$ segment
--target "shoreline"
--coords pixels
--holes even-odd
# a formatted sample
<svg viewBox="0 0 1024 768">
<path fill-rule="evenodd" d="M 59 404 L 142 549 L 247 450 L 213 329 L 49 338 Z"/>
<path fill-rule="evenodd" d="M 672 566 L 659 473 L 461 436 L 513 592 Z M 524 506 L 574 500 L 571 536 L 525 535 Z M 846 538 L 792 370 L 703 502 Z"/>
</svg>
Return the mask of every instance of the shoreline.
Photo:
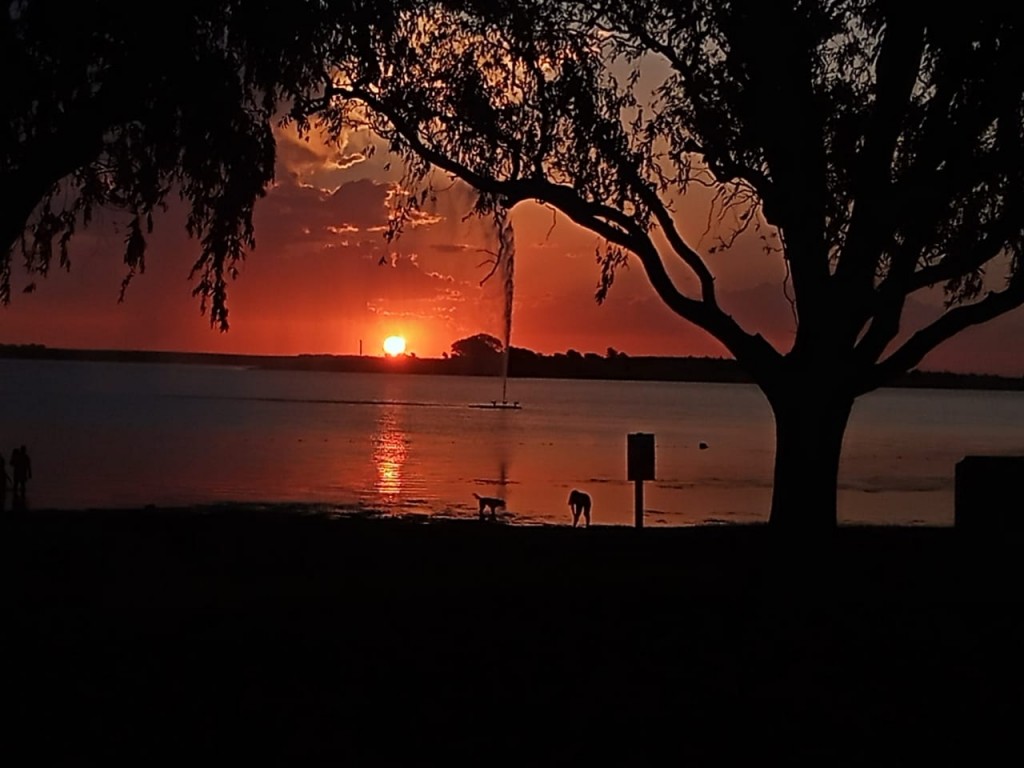
<svg viewBox="0 0 1024 768">
<path fill-rule="evenodd" d="M 364 355 L 326 354 L 270 355 L 154 350 L 119 350 L 55 348 L 32 344 L 0 344 L 0 359 L 230 366 L 265 371 L 277 370 L 346 373 L 370 373 L 447 376 L 501 377 L 495 360 L 461 360 L 457 358 L 421 358 L 410 355 L 395 357 Z M 513 358 L 508 377 L 516 380 L 553 379 L 599 381 L 653 381 L 683 383 L 752 384 L 753 380 L 733 358 L 698 357 L 692 356 L 620 355 L 610 359 L 591 353 L 573 358 L 561 353 L 547 355 L 513 347 Z M 984 373 L 968 373 L 914 369 L 882 387 L 986 391 L 1024 391 L 1024 376 Z"/>
<path fill-rule="evenodd" d="M 449 522 L 480 522 L 476 500 L 464 503 L 419 499 L 414 502 L 374 504 L 363 501 L 345 501 L 310 499 L 257 499 L 174 501 L 138 503 L 88 504 L 33 507 L 30 496 L 28 505 L 12 511 L 10 499 L 0 514 L 47 515 L 53 516 L 90 514 L 103 516 L 134 515 L 144 514 L 183 517 L 210 515 L 323 517 L 329 519 L 357 518 L 406 521 L 424 524 L 443 524 Z M 746 514 L 739 513 L 700 517 L 694 514 L 677 515 L 660 508 L 647 508 L 644 520 L 644 529 L 743 528 L 768 528 L 768 511 Z M 884 516 L 879 519 L 854 518 L 841 513 L 836 529 L 951 529 L 954 525 L 953 514 L 943 515 L 922 512 L 891 521 Z M 571 515 L 566 508 L 557 513 L 525 512 L 502 508 L 497 511 L 496 520 L 490 520 L 489 513 L 485 522 L 496 522 L 501 526 L 533 528 L 571 528 Z M 597 515 L 593 521 L 594 528 L 634 529 L 634 514 L 631 508 L 617 515 Z"/>
</svg>

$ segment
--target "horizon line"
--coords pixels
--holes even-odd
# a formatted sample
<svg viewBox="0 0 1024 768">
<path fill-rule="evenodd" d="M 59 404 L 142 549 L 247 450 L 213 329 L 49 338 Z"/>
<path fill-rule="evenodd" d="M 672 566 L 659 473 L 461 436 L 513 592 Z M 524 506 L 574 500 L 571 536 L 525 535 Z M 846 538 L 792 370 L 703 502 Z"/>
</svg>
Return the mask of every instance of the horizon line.
<svg viewBox="0 0 1024 768">
<path fill-rule="evenodd" d="M 35 342 L 0 342 L 0 351 L 12 349 L 38 349 L 56 352 L 134 353 L 140 354 L 195 355 L 205 356 L 268 359 L 294 359 L 306 357 L 369 359 L 387 360 L 404 358 L 425 361 L 441 361 L 453 359 L 454 356 L 442 357 L 419 356 L 414 353 L 404 353 L 396 356 L 352 353 L 318 352 L 304 352 L 284 354 L 241 352 L 224 352 L 201 350 L 121 348 L 115 347 L 91 347 L 51 346 Z M 642 354 L 637 355 L 619 351 L 618 356 L 633 359 L 695 360 L 732 363 L 743 368 L 734 357 L 720 357 L 701 355 Z M 980 377 L 1024 381 L 1024 373 L 1018 375 L 1012 374 L 971 371 L 962 372 L 945 369 L 914 368 L 904 374 L 922 373 Z M 599 353 L 571 349 L 561 352 L 547 353 L 512 345 L 509 349 L 520 349 L 542 357 L 565 356 L 572 350 L 582 356 L 595 355 L 602 360 L 615 359 Z"/>
</svg>

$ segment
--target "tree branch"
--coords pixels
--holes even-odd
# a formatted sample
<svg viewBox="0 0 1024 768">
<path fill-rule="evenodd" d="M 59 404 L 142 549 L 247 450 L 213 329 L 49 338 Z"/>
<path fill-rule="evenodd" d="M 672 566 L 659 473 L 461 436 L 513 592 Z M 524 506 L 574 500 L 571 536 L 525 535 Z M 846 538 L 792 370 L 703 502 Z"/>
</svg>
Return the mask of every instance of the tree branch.
<svg viewBox="0 0 1024 768">
<path fill-rule="evenodd" d="M 332 94 L 361 101 L 388 120 L 395 129 L 420 157 L 444 171 L 459 177 L 480 191 L 505 198 L 509 207 L 520 201 L 535 200 L 552 205 L 578 224 L 594 232 L 609 242 L 621 246 L 637 255 L 653 287 L 664 303 L 678 315 L 707 331 L 726 346 L 734 356 L 745 360 L 760 372 L 781 359 L 776 350 L 761 336 L 748 334 L 713 302 L 690 299 L 678 290 L 666 270 L 660 254 L 647 233 L 636 220 L 616 208 L 594 201 L 584 200 L 572 187 L 535 178 L 499 180 L 481 174 L 425 144 L 415 126 L 404 120 L 374 95 L 355 89 L 332 87 Z"/>
<path fill-rule="evenodd" d="M 690 248 L 679 233 L 672 216 L 659 196 L 650 184 L 641 179 L 633 168 L 620 167 L 620 172 L 625 172 L 629 177 L 632 185 L 643 202 L 653 213 L 673 250 L 694 273 L 700 282 L 702 300 L 710 305 L 717 306 L 714 279 L 707 265 L 697 252 Z"/>
<path fill-rule="evenodd" d="M 847 238 L 834 276 L 843 286 L 849 306 L 856 306 L 872 288 L 879 260 L 887 241 L 891 238 L 895 220 L 890 199 L 893 192 L 889 177 L 896 146 L 903 127 L 903 119 L 919 72 L 924 45 L 924 29 L 916 15 L 901 7 L 894 9 L 886 24 L 876 69 L 877 95 L 864 137 L 864 145 L 855 162 L 856 175 L 850 192 L 854 205 Z"/>
<path fill-rule="evenodd" d="M 933 323 L 915 333 L 898 349 L 887 358 L 873 367 L 856 384 L 857 395 L 873 390 L 915 366 L 930 352 L 940 344 L 968 327 L 986 322 L 1021 306 L 1024 302 L 1024 273 L 1017 273 L 1007 288 L 999 292 L 991 292 L 982 300 L 970 305 L 957 307 L 945 313 Z"/>
<path fill-rule="evenodd" d="M 915 272 L 909 280 L 906 292 L 908 294 L 969 273 L 981 268 L 1003 252 L 1017 222 L 1012 220 L 1012 216 L 1007 216 L 1001 220 L 985 238 L 967 253 L 945 256 L 939 263 L 925 267 Z"/>
</svg>

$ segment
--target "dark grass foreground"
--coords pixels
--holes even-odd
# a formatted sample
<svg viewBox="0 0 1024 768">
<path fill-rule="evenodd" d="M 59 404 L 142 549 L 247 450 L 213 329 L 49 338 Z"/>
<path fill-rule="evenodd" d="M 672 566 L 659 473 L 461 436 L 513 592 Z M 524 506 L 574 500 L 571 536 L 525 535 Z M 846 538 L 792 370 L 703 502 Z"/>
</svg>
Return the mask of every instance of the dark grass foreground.
<svg viewBox="0 0 1024 768">
<path fill-rule="evenodd" d="M 1020 537 L 966 538 L 953 529 L 845 529 L 816 540 L 785 541 L 763 527 L 679 529 L 531 528 L 465 521 L 435 523 L 206 510 L 144 512 L 31 513 L 3 520 L 5 752 L 33 765 L 174 762 L 181 764 L 378 765 L 490 764 L 713 765 L 729 764 L 890 766 L 1015 764 L 1020 758 L 1024 708 L 1024 569 Z"/>
</svg>

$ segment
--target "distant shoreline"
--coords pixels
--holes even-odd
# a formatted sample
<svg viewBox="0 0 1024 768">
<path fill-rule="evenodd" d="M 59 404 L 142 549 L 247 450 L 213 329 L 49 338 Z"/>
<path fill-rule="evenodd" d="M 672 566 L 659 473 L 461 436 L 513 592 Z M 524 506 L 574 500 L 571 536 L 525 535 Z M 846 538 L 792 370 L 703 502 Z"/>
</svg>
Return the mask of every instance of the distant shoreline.
<svg viewBox="0 0 1024 768">
<path fill-rule="evenodd" d="M 266 370 L 295 370 L 329 372 L 489 376 L 501 375 L 494 360 L 470 360 L 458 358 L 421 358 L 406 355 L 396 358 L 352 355 L 304 354 L 290 356 L 189 352 L 52 348 L 35 344 L 0 344 L 0 359 L 45 360 L 235 366 Z M 630 356 L 620 353 L 613 357 L 575 353 L 544 355 L 513 347 L 509 368 L 509 378 L 548 378 L 600 380 L 666 381 L 704 383 L 753 383 L 751 379 L 735 360 L 724 358 L 692 357 Z M 1024 377 L 914 370 L 885 386 L 897 388 L 914 388 L 1024 391 Z"/>
</svg>

